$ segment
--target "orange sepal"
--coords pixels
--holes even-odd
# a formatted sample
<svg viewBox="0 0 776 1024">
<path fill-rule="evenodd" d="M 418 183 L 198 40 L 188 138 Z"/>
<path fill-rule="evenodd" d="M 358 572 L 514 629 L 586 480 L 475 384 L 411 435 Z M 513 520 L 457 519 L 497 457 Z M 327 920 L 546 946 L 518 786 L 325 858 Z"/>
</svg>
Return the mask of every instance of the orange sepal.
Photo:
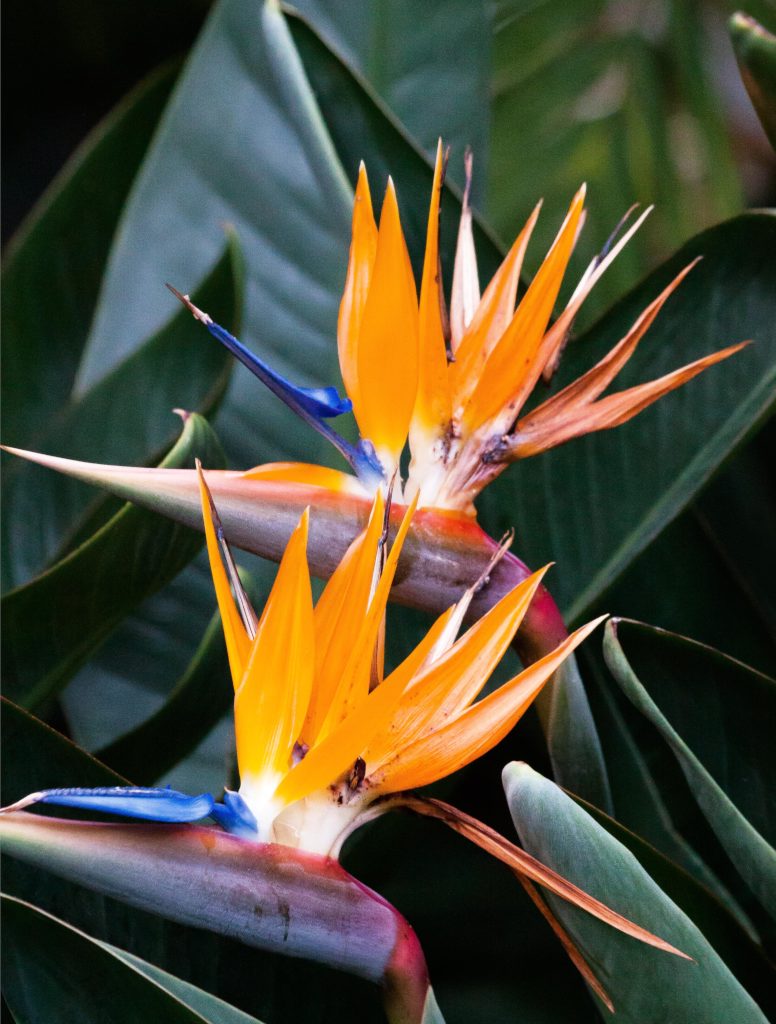
<svg viewBox="0 0 776 1024">
<path fill-rule="evenodd" d="M 357 355 L 358 390 L 354 398 L 354 411 L 362 436 L 370 440 L 385 463 L 386 473 L 390 478 L 405 443 L 417 393 L 418 375 L 418 305 L 409 257 L 401 227 L 394 183 L 389 179 L 381 214 L 374 268 L 361 324 Z"/>
<path fill-rule="evenodd" d="M 366 169 L 363 162 L 360 167 L 354 200 L 352 224 L 352 236 L 346 280 L 339 310 L 337 335 L 339 362 L 345 390 L 355 405 L 358 400 L 358 346 L 362 321 L 375 261 L 377 246 L 377 227 L 375 223 Z"/>
<path fill-rule="evenodd" d="M 210 568 L 222 623 L 233 685 L 236 690 L 241 682 L 250 653 L 251 643 L 233 598 L 228 578 L 224 568 L 214 528 L 210 504 L 211 498 L 205 482 L 201 466 L 197 463 L 197 472 Z"/>
<path fill-rule="evenodd" d="M 358 684 L 368 680 L 371 656 L 402 546 L 414 512 L 413 504 L 407 510 L 398 531 L 370 605 L 369 611 L 354 643 L 352 657 L 343 674 L 342 683 L 331 705 L 331 712 L 322 731 L 322 736 L 279 785 L 276 795 L 285 802 L 299 799 L 336 781 L 362 752 L 376 733 L 386 727 L 408 681 L 408 672 L 400 667 L 370 693 L 362 687 L 359 695 Z"/>
<path fill-rule="evenodd" d="M 444 332 L 440 296 L 439 213 L 445 158 L 440 139 L 438 143 L 427 229 L 427 235 L 419 305 L 418 359 L 418 389 L 410 432 L 410 443 L 414 450 L 428 441 L 429 435 L 433 438 L 444 433 L 450 423 L 451 411 Z"/>
<path fill-rule="evenodd" d="M 258 774 L 267 769 L 283 772 L 288 769 L 289 759 L 306 714 L 313 681 L 314 645 L 313 604 L 306 554 L 309 514 L 307 509 L 290 538 L 258 627 L 244 675 L 235 697 L 235 728 L 238 763 L 241 776 Z"/>
<path fill-rule="evenodd" d="M 326 467 L 312 464 L 292 462 L 278 462 L 259 465 L 243 472 L 239 475 L 244 479 L 270 481 L 281 481 L 319 487 L 338 493 L 348 493 L 365 494 L 364 490 L 357 478 L 347 473 Z"/>
<path fill-rule="evenodd" d="M 373 583 L 378 546 L 383 525 L 384 501 L 382 493 L 378 489 L 367 528 L 352 543 L 328 581 L 315 607 L 314 614 L 315 636 L 315 686 L 310 701 L 304 725 L 299 740 L 310 747 L 315 743 L 341 680 L 351 654 L 355 635 L 366 612 Z"/>
<path fill-rule="evenodd" d="M 415 680 L 405 693 L 397 709 L 387 734 L 370 747 L 367 759 L 379 774 L 378 764 L 402 756 L 402 750 L 457 717 L 475 700 L 504 654 L 520 624 L 546 571 L 546 566 L 511 590 L 481 618 L 450 648 Z"/>
<path fill-rule="evenodd" d="M 449 367 L 454 410 L 458 410 L 466 403 L 474 389 L 487 359 L 494 347 L 506 330 L 514 314 L 516 297 L 524 256 L 541 208 L 541 201 L 537 205 L 494 276 L 490 280 L 473 319 L 460 343 L 455 360 Z"/>
<path fill-rule="evenodd" d="M 337 725 L 363 703 L 369 692 L 373 655 L 401 551 L 413 517 L 417 503 L 417 497 L 406 510 L 365 614 L 357 631 L 349 630 L 350 652 L 347 661 L 341 673 L 338 685 L 320 733 L 320 737 L 327 737 Z"/>
<path fill-rule="evenodd" d="M 591 369 L 532 411 L 524 420 L 536 424 L 560 418 L 561 414 L 574 406 L 579 407 L 584 403 L 591 402 L 599 396 L 631 358 L 641 340 L 656 318 L 666 301 L 697 263 L 698 258 L 683 269 L 669 284 L 644 310 L 624 337 Z"/>
<path fill-rule="evenodd" d="M 483 369 L 478 382 L 464 410 L 464 423 L 469 431 L 497 417 L 504 420 L 506 430 L 529 395 L 542 370 L 536 358 L 576 240 L 585 197 L 584 185 L 575 195 L 566 218 L 549 252 L 522 299 L 507 329 L 494 348 Z"/>
<path fill-rule="evenodd" d="M 742 342 L 706 356 L 653 381 L 621 391 L 580 407 L 574 406 L 556 420 L 534 422 L 530 415 L 519 422 L 505 457 L 509 460 L 528 457 L 550 449 L 576 437 L 618 426 L 626 422 L 660 398 L 679 387 L 712 365 L 730 357 L 751 342 Z"/>
<path fill-rule="evenodd" d="M 552 674 L 565 659 L 606 616 L 602 616 L 577 630 L 552 652 L 536 662 L 497 690 L 460 713 L 432 732 L 399 751 L 392 761 L 382 766 L 373 776 L 375 786 L 383 792 L 419 788 L 451 774 L 490 750 L 511 730 Z"/>
</svg>

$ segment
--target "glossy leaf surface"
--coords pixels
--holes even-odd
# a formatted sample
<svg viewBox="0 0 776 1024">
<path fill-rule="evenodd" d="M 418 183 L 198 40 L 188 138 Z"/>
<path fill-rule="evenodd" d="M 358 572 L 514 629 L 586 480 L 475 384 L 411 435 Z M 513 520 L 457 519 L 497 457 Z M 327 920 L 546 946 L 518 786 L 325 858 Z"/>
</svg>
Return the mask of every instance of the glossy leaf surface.
<svg viewBox="0 0 776 1024">
<path fill-rule="evenodd" d="M 633 856 L 564 793 L 525 764 L 513 763 L 504 770 L 504 784 L 512 816 L 520 838 L 529 851 L 592 893 L 606 898 L 611 906 L 653 930 L 695 958 L 695 965 L 645 948 L 594 922 L 583 921 L 577 909 L 566 909 L 549 896 L 550 905 L 585 954 L 613 1000 L 618 1019 L 646 1024 L 671 1019 L 715 1023 L 723 1018 L 744 1022 L 763 1022 L 766 1018 L 694 925 L 660 889 Z"/>
<path fill-rule="evenodd" d="M 207 993 L 129 954 L 100 942 L 27 902 L 3 895 L 4 932 L 4 995 L 17 1020 L 76 1019 L 84 1024 L 134 1024 L 140 1019 L 169 1021 L 173 1024 L 259 1024 L 256 1020 Z"/>
<path fill-rule="evenodd" d="M 656 726 L 675 754 L 698 805 L 743 878 L 771 916 L 776 908 L 776 853 L 773 844 L 776 833 L 776 812 L 772 781 L 776 776 L 771 727 L 776 711 L 776 682 L 707 647 L 650 627 L 616 620 L 608 625 L 605 636 L 605 657 L 615 679 L 634 705 Z"/>
<path fill-rule="evenodd" d="M 463 185 L 463 151 L 469 145 L 476 155 L 478 175 L 474 191 L 476 204 L 484 194 L 490 129 L 491 18 L 484 0 L 439 0 L 425 9 L 423 18 L 418 18 L 415 0 L 400 0 L 389 5 L 371 2 L 354 6 L 347 0 L 302 0 L 291 5 L 303 14 L 354 70 L 363 74 L 377 94 L 432 159 L 439 136 L 451 146 L 454 156 L 449 172 L 453 180 Z M 455 59 L 455 54 L 465 54 L 466 60 Z"/>
<path fill-rule="evenodd" d="M 2 604 L 9 638 L 3 649 L 6 694 L 31 708 L 59 690 L 116 624 L 145 597 L 165 586 L 191 559 L 201 547 L 200 535 L 132 506 L 125 506 L 86 542 L 39 578 L 7 594 Z M 189 415 L 180 438 L 165 460 L 166 467 L 190 465 L 196 456 L 213 466 L 222 460 L 220 448 L 206 421 L 198 415 Z"/>
</svg>

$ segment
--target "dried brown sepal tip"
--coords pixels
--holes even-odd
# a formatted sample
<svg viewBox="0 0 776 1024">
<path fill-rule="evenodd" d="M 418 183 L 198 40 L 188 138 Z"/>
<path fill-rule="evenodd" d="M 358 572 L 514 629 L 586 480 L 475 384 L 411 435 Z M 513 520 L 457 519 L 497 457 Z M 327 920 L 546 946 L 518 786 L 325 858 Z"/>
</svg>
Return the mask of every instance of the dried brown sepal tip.
<svg viewBox="0 0 776 1024">
<path fill-rule="evenodd" d="M 196 459 L 195 464 L 199 480 L 208 500 L 212 520 L 219 546 L 223 564 L 233 591 L 237 607 L 246 632 L 252 641 L 255 638 L 258 626 L 258 619 L 240 579 L 238 570 L 229 545 L 225 536 L 222 523 L 210 490 L 205 478 L 200 460 Z"/>
<path fill-rule="evenodd" d="M 166 286 L 171 293 L 188 309 L 195 319 L 206 325 L 213 324 L 212 318 L 193 304 L 188 294 L 182 293 L 167 281 Z"/>
<path fill-rule="evenodd" d="M 657 936 L 621 915 L 587 893 L 480 821 L 450 805 L 438 800 L 407 793 L 402 795 L 402 806 L 417 813 L 440 820 L 454 831 L 468 839 L 521 875 L 618 930 L 648 945 L 692 962 L 693 958 Z"/>
</svg>

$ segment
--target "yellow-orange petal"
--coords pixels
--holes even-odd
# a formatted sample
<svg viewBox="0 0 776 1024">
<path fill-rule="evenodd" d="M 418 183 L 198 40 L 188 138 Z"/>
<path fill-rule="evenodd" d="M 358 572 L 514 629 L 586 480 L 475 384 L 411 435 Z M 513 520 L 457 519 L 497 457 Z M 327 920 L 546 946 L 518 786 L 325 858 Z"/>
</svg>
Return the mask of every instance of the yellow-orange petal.
<svg viewBox="0 0 776 1024">
<path fill-rule="evenodd" d="M 358 375 L 357 356 L 360 331 L 374 265 L 377 247 L 377 227 L 375 223 L 366 169 L 362 162 L 355 192 L 352 225 L 352 237 L 345 285 L 339 309 L 337 338 L 340 367 L 345 390 L 356 405 L 358 393 Z"/>
<path fill-rule="evenodd" d="M 449 367 L 453 407 L 456 412 L 465 405 L 474 389 L 487 359 L 494 347 L 506 330 L 514 314 L 516 297 L 524 256 L 542 205 L 539 201 L 501 265 L 489 283 L 470 325 L 460 343 L 455 360 Z"/>
<path fill-rule="evenodd" d="M 537 407 L 524 420 L 534 425 L 558 419 L 573 407 L 579 407 L 596 399 L 604 390 L 630 359 L 644 335 L 652 324 L 666 301 L 697 263 L 697 258 L 683 269 L 640 315 L 625 336 L 611 349 L 609 353 L 587 372 Z"/>
<path fill-rule="evenodd" d="M 341 627 L 346 629 L 351 639 L 351 650 L 320 733 L 319 738 L 327 737 L 337 725 L 363 703 L 369 692 L 373 654 L 401 552 L 417 503 L 417 498 L 407 508 L 401 522 L 365 615 L 359 614 L 357 621 L 351 623 L 343 622 Z"/>
<path fill-rule="evenodd" d="M 378 736 L 369 751 L 368 763 L 379 771 L 378 764 L 401 754 L 402 750 L 454 719 L 475 700 L 504 654 L 520 624 L 548 567 L 544 567 L 507 593 L 454 644 L 443 656 L 429 666 L 406 690 L 385 736 Z"/>
<path fill-rule="evenodd" d="M 444 435 L 449 426 L 451 410 L 447 368 L 447 362 L 441 304 L 441 270 L 439 252 L 439 211 L 445 159 L 441 139 L 438 144 L 427 227 L 427 235 L 419 305 L 418 360 L 418 385 L 416 402 L 410 427 L 410 444 L 414 454 L 419 453 L 438 437 Z"/>
<path fill-rule="evenodd" d="M 556 420 L 534 423 L 527 416 L 525 423 L 520 421 L 508 448 L 507 459 L 521 459 L 548 450 L 576 437 L 621 425 L 671 391 L 676 389 L 712 365 L 730 357 L 751 342 L 742 342 L 706 356 L 653 381 L 621 391 L 580 407 L 574 406 Z"/>
<path fill-rule="evenodd" d="M 443 778 L 481 756 L 502 740 L 514 726 L 553 673 L 566 658 L 606 616 L 602 616 L 577 630 L 553 651 L 489 695 L 471 706 L 439 728 L 399 751 L 392 761 L 382 766 L 373 776 L 374 787 L 384 793 L 420 787 Z"/>
<path fill-rule="evenodd" d="M 506 331 L 494 348 L 483 369 L 478 382 L 464 410 L 463 421 L 469 432 L 488 422 L 494 421 L 494 432 L 505 432 L 531 392 L 543 368 L 537 364 L 537 354 L 558 294 L 577 236 L 583 209 L 585 190 L 584 185 L 575 195 L 566 218 L 549 252 L 522 299 Z"/>
<path fill-rule="evenodd" d="M 615 243 L 610 245 L 611 239 L 607 243 L 610 247 L 605 255 L 599 254 L 588 266 L 562 313 L 557 318 L 545 335 L 539 350 L 537 361 L 542 368 L 541 375 L 545 384 L 549 384 L 558 368 L 571 326 L 579 310 L 597 282 L 640 228 L 653 209 L 650 205 L 642 213 Z M 615 230 L 615 235 L 636 208 L 634 204 Z"/>
<path fill-rule="evenodd" d="M 375 497 L 367 529 L 354 540 L 327 583 L 315 607 L 314 614 L 315 636 L 315 684 L 299 740 L 311 748 L 318 737 L 322 725 L 329 711 L 332 699 L 341 681 L 352 651 L 356 629 L 366 614 L 372 589 L 375 566 L 384 517 L 384 498 L 379 490 Z"/>
<path fill-rule="evenodd" d="M 239 475 L 245 479 L 275 481 L 284 481 L 319 487 L 339 493 L 350 493 L 362 495 L 366 493 L 363 487 L 356 477 L 341 471 L 318 465 L 293 462 L 278 462 L 259 465 L 243 472 Z"/>
<path fill-rule="evenodd" d="M 406 440 L 417 392 L 418 376 L 418 305 L 409 257 L 401 227 L 395 189 L 390 178 L 381 213 L 375 261 L 361 325 L 357 350 L 358 389 L 354 399 L 354 411 L 362 436 L 371 440 L 383 462 L 388 478 L 392 475 Z"/>
<path fill-rule="evenodd" d="M 378 731 L 385 729 L 402 694 L 406 681 L 406 673 L 393 673 L 380 685 L 365 697 L 362 703 L 355 707 L 320 741 L 306 755 L 286 776 L 279 785 L 275 795 L 286 804 L 299 799 L 334 783 L 361 754 Z"/>
<path fill-rule="evenodd" d="M 211 499 L 205 481 L 201 467 L 198 462 L 197 470 L 209 563 L 222 623 L 233 685 L 237 689 L 243 676 L 250 652 L 251 642 L 234 601 L 229 582 L 221 557 L 218 540 L 215 533 L 210 503 Z"/>
<path fill-rule="evenodd" d="M 313 604 L 306 554 L 309 514 L 306 510 L 288 542 L 264 613 L 260 621 L 242 681 L 235 696 L 235 728 L 238 763 L 241 777 L 259 775 L 265 771 L 285 772 L 289 765 L 289 759 L 306 714 L 313 681 L 314 645 Z"/>
</svg>

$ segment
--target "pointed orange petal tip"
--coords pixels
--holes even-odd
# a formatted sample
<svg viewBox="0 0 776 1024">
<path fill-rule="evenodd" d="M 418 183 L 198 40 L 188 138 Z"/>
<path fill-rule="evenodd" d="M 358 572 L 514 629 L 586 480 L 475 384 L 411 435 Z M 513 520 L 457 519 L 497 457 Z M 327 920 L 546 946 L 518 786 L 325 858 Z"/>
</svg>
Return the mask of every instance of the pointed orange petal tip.
<svg viewBox="0 0 776 1024">
<path fill-rule="evenodd" d="M 304 536 L 306 543 L 309 532 L 310 508 L 308 504 L 303 511 L 299 521 L 299 527 Z"/>
<path fill-rule="evenodd" d="M 365 199 L 369 200 L 371 205 L 371 197 L 368 179 L 368 175 L 365 163 L 361 161 L 359 169 L 355 194 L 356 201 Z"/>
</svg>

